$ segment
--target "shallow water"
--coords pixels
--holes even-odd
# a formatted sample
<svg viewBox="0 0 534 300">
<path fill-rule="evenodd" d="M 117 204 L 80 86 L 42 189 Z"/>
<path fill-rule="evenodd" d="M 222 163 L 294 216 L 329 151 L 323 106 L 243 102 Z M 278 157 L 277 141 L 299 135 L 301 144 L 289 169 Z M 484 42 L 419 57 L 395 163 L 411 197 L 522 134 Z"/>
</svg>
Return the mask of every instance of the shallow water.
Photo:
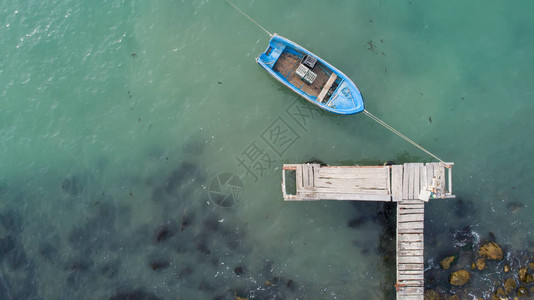
<svg viewBox="0 0 534 300">
<path fill-rule="evenodd" d="M 163 299 L 232 297 L 289 298 L 383 299 L 393 294 L 394 274 L 391 262 L 391 220 L 387 208 L 375 203 L 322 202 L 283 203 L 280 190 L 281 164 L 319 160 L 335 165 L 432 160 L 363 115 L 341 117 L 316 110 L 274 80 L 253 61 L 264 48 L 269 38 L 224 1 L 50 1 L 3 1 L 0 7 L 0 214 L 0 299 L 102 299 L 120 295 L 155 296 Z M 454 191 L 458 200 L 434 200 L 426 206 L 425 256 L 428 268 L 455 249 L 455 232 L 466 227 L 484 240 L 491 234 L 506 249 L 526 251 L 534 245 L 531 192 L 534 141 L 528 137 L 533 121 L 534 40 L 528 37 L 534 22 L 534 4 L 524 2 L 451 1 L 440 3 L 420 3 L 409 1 L 352 1 L 333 5 L 320 2 L 235 2 L 269 30 L 285 36 L 320 55 L 353 79 L 364 95 L 367 109 L 445 160 L 454 162 Z M 210 198 L 210 181 L 222 173 L 237 174 L 243 182 L 243 195 L 234 207 L 218 207 Z M 469 287 L 480 293 L 488 287 L 476 281 Z M 247 161 L 252 153 L 261 154 L 257 161 Z M 283 131 L 285 140 L 275 139 Z"/>
</svg>

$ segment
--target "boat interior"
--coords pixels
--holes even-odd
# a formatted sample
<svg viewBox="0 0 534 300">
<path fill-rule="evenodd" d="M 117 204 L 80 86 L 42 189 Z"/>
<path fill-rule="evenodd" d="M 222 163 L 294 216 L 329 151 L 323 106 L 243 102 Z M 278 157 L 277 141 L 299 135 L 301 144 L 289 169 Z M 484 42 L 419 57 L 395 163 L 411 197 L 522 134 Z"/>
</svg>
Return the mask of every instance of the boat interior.
<svg viewBox="0 0 534 300">
<path fill-rule="evenodd" d="M 306 93 L 313 99 L 320 103 L 327 104 L 330 98 L 343 79 L 337 77 L 337 75 L 331 71 L 319 61 L 313 57 L 300 52 L 293 48 L 286 47 L 274 64 L 273 70 L 278 73 L 296 88 Z"/>
</svg>

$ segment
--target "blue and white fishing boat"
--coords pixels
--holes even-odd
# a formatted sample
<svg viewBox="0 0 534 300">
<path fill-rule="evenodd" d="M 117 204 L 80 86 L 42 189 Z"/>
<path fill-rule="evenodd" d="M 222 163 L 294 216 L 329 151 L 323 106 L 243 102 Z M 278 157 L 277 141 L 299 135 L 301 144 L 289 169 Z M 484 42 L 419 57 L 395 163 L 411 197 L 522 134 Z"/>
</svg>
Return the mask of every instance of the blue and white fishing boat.
<svg viewBox="0 0 534 300">
<path fill-rule="evenodd" d="M 279 81 L 310 102 L 323 109 L 335 113 L 345 115 L 358 113 L 364 110 L 364 104 L 362 96 L 355 84 L 343 73 L 313 53 L 299 45 L 281 36 L 274 34 L 271 38 L 268 46 L 265 52 L 255 59 L 265 70 Z"/>
</svg>

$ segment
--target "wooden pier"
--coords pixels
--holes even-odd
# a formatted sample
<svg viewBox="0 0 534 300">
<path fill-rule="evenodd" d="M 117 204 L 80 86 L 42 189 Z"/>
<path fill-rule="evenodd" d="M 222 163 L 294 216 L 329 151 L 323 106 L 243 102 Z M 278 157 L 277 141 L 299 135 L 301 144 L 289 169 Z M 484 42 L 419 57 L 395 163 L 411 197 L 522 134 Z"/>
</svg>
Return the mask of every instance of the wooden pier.
<svg viewBox="0 0 534 300">
<path fill-rule="evenodd" d="M 453 163 L 408 163 L 403 165 L 381 166 L 321 166 L 317 164 L 284 164 L 282 174 L 282 193 L 285 201 L 342 200 L 377 201 L 392 201 L 397 202 L 396 265 L 397 278 L 396 287 L 397 299 L 424 299 L 424 204 L 430 199 L 454 198 L 452 191 L 452 169 Z M 294 193 L 288 193 L 288 185 L 293 186 Z"/>
</svg>

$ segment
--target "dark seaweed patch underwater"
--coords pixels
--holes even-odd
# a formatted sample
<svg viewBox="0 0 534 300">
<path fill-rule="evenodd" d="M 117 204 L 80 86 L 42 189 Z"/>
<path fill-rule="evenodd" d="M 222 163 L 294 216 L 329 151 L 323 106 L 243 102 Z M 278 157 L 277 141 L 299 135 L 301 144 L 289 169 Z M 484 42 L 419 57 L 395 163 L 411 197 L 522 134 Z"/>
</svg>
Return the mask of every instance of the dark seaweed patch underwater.
<svg viewBox="0 0 534 300">
<path fill-rule="evenodd" d="M 83 175 L 72 176 L 63 180 L 60 191 L 62 199 L 76 199 L 86 204 L 84 214 L 70 227 L 37 236 L 37 241 L 25 244 L 23 239 L 25 226 L 30 222 L 14 209 L 0 210 L 2 234 L 0 238 L 0 299 L 41 299 L 53 294 L 56 299 L 166 299 L 178 297 L 233 299 L 237 296 L 261 299 L 283 299 L 296 297 L 299 293 L 298 282 L 287 276 L 273 273 L 274 261 L 262 263 L 250 255 L 254 247 L 254 237 L 246 234 L 246 227 L 235 210 L 221 208 L 212 204 L 202 188 L 208 177 L 203 166 L 192 161 L 184 161 L 168 173 L 152 175 L 139 190 L 145 190 L 147 197 L 131 192 L 121 197 L 111 191 L 103 191 L 93 188 Z M 144 223 L 131 219 L 140 212 L 132 197 L 143 197 L 143 203 L 148 205 L 152 211 Z M 41 285 L 49 271 L 54 274 L 56 286 Z M 186 151 L 190 151 L 196 147 L 186 147 Z"/>
</svg>

